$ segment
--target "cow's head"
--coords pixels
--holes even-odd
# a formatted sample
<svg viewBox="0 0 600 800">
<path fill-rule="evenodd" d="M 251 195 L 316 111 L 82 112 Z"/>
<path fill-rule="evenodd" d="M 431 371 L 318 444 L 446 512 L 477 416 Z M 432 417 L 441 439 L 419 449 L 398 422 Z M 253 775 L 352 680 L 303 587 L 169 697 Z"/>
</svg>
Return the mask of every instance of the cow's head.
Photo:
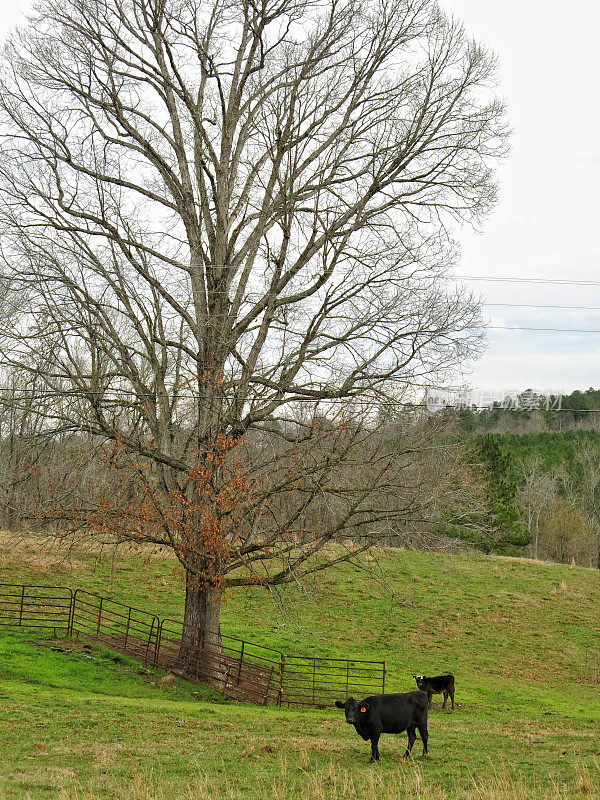
<svg viewBox="0 0 600 800">
<path fill-rule="evenodd" d="M 352 724 L 360 723 L 362 719 L 366 719 L 369 708 L 367 701 L 356 701 L 352 696 L 344 702 L 338 700 L 334 702 L 336 707 L 344 709 L 347 723 Z"/>
<path fill-rule="evenodd" d="M 425 684 L 426 676 L 422 675 L 413 675 L 414 680 L 415 679 L 418 689 L 423 690 L 424 684 Z"/>
</svg>

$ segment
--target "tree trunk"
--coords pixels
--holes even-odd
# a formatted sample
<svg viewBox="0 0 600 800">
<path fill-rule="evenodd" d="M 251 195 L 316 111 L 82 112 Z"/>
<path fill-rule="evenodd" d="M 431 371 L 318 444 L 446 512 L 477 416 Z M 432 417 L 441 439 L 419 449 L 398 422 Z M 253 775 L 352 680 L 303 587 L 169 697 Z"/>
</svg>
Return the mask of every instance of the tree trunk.
<svg viewBox="0 0 600 800">
<path fill-rule="evenodd" d="M 213 587 L 205 587 L 194 574 L 188 571 L 186 575 L 186 594 L 183 631 L 177 667 L 186 675 L 222 686 L 225 679 L 226 667 L 222 646 L 220 627 L 220 607 L 222 591 Z"/>
</svg>

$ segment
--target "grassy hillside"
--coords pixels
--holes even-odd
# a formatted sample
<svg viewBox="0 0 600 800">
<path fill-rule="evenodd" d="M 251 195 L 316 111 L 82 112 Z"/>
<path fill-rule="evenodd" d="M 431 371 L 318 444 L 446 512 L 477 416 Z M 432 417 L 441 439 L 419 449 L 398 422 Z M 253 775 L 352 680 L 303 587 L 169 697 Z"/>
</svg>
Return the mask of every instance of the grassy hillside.
<svg viewBox="0 0 600 800">
<path fill-rule="evenodd" d="M 580 568 L 497 558 L 387 551 L 378 562 L 363 564 L 379 576 L 378 582 L 363 568 L 346 565 L 302 590 L 290 587 L 280 598 L 258 589 L 232 594 L 225 603 L 223 631 L 294 652 L 387 659 L 389 692 L 414 688 L 412 673 L 455 672 L 457 709 L 443 713 L 439 696 L 430 715 L 430 758 L 421 759 L 417 741 L 413 763 L 401 763 L 406 737 L 382 736 L 380 765 L 368 766 L 369 748 L 344 721 L 340 711 L 288 711 L 223 701 L 196 685 L 168 679 L 103 649 L 48 639 L 33 631 L 0 631 L 0 798 L 129 799 L 286 798 L 445 798 L 600 797 L 600 573 Z M 141 561 L 130 555 L 118 559 L 78 553 L 66 560 L 63 553 L 37 555 L 33 546 L 1 551 L 0 581 L 84 586 L 165 616 L 181 616 L 183 587 L 175 561 L 155 556 Z"/>
</svg>

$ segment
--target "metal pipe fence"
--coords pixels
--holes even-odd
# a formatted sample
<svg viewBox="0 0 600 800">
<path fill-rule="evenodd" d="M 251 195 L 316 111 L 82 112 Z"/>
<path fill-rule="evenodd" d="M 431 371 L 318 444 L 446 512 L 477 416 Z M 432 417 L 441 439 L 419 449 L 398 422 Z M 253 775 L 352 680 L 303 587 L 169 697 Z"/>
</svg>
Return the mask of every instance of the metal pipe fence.
<svg viewBox="0 0 600 800">
<path fill-rule="evenodd" d="M 73 600 L 73 593 L 70 588 L 50 586 L 34 586 L 0 583 L 0 626 L 22 626 L 70 631 Z"/>
<path fill-rule="evenodd" d="M 337 699 L 345 699 L 352 695 L 365 696 L 385 691 L 385 662 L 292 655 L 286 655 L 281 651 L 224 634 L 207 632 L 172 619 L 161 619 L 156 615 L 82 589 L 73 590 L 65 587 L 19 585 L 0 583 L 0 626 L 45 628 L 95 642 L 150 666 L 160 667 L 200 683 L 209 683 L 227 696 L 265 704 L 272 702 L 280 706 L 328 707 Z"/>
<path fill-rule="evenodd" d="M 296 706 L 326 707 L 332 705 L 335 700 L 344 700 L 353 695 L 361 697 L 385 692 L 385 662 L 380 662 L 361 660 L 286 655 L 283 681 L 282 702 L 289 707 Z"/>
<path fill-rule="evenodd" d="M 154 664 L 160 622 L 156 615 L 77 588 L 73 594 L 73 602 L 71 620 L 71 634 L 98 642 L 110 649 L 132 656 L 136 660 L 147 664 Z"/>
<path fill-rule="evenodd" d="M 155 661 L 156 665 L 201 681 L 208 681 L 219 688 L 227 696 L 248 697 L 263 704 L 273 701 L 277 702 L 281 692 L 281 666 L 283 655 L 280 651 L 223 634 L 202 631 L 176 620 L 166 619 L 161 621 Z"/>
</svg>

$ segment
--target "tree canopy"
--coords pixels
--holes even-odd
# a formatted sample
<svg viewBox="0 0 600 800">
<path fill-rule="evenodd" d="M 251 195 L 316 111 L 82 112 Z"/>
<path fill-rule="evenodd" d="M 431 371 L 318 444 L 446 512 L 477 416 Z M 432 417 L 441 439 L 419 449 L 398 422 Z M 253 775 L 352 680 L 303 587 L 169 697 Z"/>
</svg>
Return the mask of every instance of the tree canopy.
<svg viewBox="0 0 600 800">
<path fill-rule="evenodd" d="M 228 572 L 262 563 L 261 581 L 290 579 L 329 541 L 355 535 L 355 522 L 382 513 L 375 496 L 384 490 L 392 453 L 379 462 L 368 445 L 370 472 L 356 466 L 357 410 L 442 378 L 476 350 L 481 341 L 478 303 L 443 280 L 455 254 L 450 231 L 456 219 L 478 223 L 496 199 L 493 166 L 505 149 L 504 109 L 494 94 L 495 60 L 430 0 L 201 0 L 40 0 L 30 25 L 12 37 L 5 49 L 0 82 L 0 216 L 4 285 L 23 312 L 3 328 L 0 345 L 4 364 L 27 375 L 44 401 L 45 431 L 83 434 L 111 443 L 146 487 L 164 543 L 174 547 L 191 581 L 216 594 Z M 232 519 L 228 472 L 242 442 L 255 448 L 258 433 L 270 439 L 252 479 L 247 458 L 241 467 L 256 490 L 274 459 L 298 459 L 289 446 L 320 439 L 299 479 L 296 469 L 280 469 L 267 497 L 294 496 L 284 520 L 262 507 L 260 532 L 251 525 L 241 535 Z M 307 507 L 321 503 L 327 492 L 340 492 L 331 456 L 348 458 L 357 479 L 335 524 L 306 526 Z M 390 517 L 407 513 L 404 501 L 387 510 Z M 340 423 L 339 401 L 352 402 Z M 269 566 L 275 554 L 283 561 L 275 573 Z M 301 529 L 293 549 L 287 537 Z"/>
</svg>

